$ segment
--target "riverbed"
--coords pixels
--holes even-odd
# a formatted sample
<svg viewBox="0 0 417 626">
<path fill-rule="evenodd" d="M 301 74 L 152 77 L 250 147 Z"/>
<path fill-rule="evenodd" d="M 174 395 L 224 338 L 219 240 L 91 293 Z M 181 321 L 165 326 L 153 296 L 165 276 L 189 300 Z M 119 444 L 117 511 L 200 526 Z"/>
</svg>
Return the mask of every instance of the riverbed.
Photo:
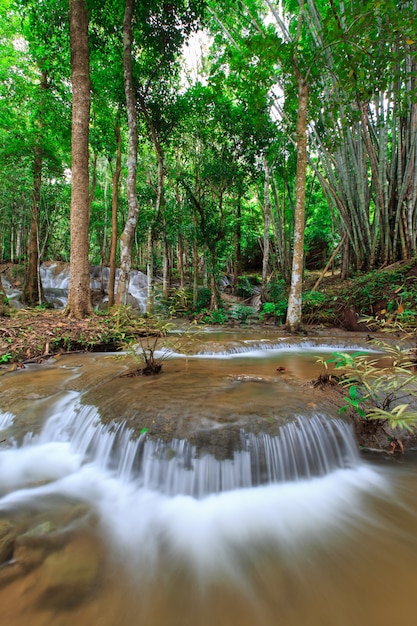
<svg viewBox="0 0 417 626">
<path fill-rule="evenodd" d="M 324 336 L 289 338 L 272 329 L 267 332 L 204 332 L 194 338 L 175 336 L 157 350 L 164 366 L 159 376 L 125 376 L 139 366 L 131 354 L 68 354 L 0 377 L 0 557 L 0 598 L 3 621 L 10 626 L 65 626 L 178 626 L 195 625 L 323 626 L 380 625 L 413 621 L 417 547 L 416 465 L 413 451 L 402 457 L 363 458 L 348 420 L 341 420 L 331 390 L 317 390 L 311 383 L 323 370 L 322 359 L 337 351 L 371 350 L 362 336 Z"/>
</svg>

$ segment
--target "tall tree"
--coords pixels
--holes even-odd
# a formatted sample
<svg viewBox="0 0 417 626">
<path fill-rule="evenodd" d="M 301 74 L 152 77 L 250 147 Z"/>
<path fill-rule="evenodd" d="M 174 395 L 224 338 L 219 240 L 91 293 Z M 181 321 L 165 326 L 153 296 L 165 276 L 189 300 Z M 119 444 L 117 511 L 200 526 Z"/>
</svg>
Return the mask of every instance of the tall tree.
<svg viewBox="0 0 417 626">
<path fill-rule="evenodd" d="M 135 88 L 133 76 L 133 28 L 132 23 L 135 4 L 135 0 L 126 0 L 123 28 L 123 55 L 124 81 L 128 122 L 128 174 L 127 179 L 128 215 L 120 241 L 120 269 L 116 301 L 120 304 L 126 304 L 132 260 L 131 248 L 139 213 L 139 205 L 136 192 L 137 158 L 138 150 L 138 138 L 136 100 Z"/>
<path fill-rule="evenodd" d="M 70 278 L 67 312 L 71 317 L 82 318 L 88 315 L 92 312 L 90 289 L 90 274 L 88 254 L 88 233 L 90 213 L 89 184 L 89 133 L 90 111 L 90 76 L 89 53 L 88 24 L 88 12 L 85 0 L 70 0 L 70 30 L 72 101 L 72 163 L 71 170 L 72 182 L 70 222 L 71 235 Z"/>
</svg>

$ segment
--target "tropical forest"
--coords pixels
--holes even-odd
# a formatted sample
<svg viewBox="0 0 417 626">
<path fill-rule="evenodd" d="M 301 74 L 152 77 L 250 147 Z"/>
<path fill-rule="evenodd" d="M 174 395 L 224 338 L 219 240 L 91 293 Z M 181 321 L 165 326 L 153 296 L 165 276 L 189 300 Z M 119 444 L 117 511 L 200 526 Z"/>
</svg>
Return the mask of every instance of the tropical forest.
<svg viewBox="0 0 417 626">
<path fill-rule="evenodd" d="M 381 626 L 413 619 L 413 572 L 417 555 L 417 509 L 413 495 L 417 455 L 417 1 L 407 0 L 0 0 L 0 612 L 9 626 L 189 626 L 276 626 L 278 614 L 286 626 Z"/>
</svg>

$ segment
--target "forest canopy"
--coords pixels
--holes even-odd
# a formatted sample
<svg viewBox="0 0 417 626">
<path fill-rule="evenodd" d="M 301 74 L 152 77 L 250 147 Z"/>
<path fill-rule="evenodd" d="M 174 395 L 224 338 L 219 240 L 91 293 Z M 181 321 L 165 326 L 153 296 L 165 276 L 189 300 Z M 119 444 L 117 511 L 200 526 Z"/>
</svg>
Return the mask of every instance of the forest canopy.
<svg viewBox="0 0 417 626">
<path fill-rule="evenodd" d="M 343 278 L 411 258 L 416 254 L 417 196 L 416 3 L 410 0 L 361 1 L 283 0 L 171 0 L 105 0 L 0 0 L 0 261 L 25 264 L 26 276 L 22 299 L 31 306 L 43 301 L 38 267 L 47 260 L 71 262 L 71 282 L 82 285 L 90 264 L 108 266 L 114 271 L 108 301 L 125 303 L 131 269 L 140 269 L 148 274 L 148 311 L 154 308 L 156 284 L 166 301 L 174 289 L 190 289 L 196 305 L 200 286 L 210 288 L 210 308 L 218 309 L 220 280 L 225 276 L 237 287 L 251 270 L 260 273 L 262 301 L 271 300 L 271 288 L 282 282 L 290 287 L 287 327 L 295 330 L 300 323 L 303 268 L 323 268 L 333 254 Z M 76 317 L 90 314 L 89 293 L 70 288 L 69 308 Z M 117 290 L 113 279 L 116 266 L 120 271 Z"/>
</svg>

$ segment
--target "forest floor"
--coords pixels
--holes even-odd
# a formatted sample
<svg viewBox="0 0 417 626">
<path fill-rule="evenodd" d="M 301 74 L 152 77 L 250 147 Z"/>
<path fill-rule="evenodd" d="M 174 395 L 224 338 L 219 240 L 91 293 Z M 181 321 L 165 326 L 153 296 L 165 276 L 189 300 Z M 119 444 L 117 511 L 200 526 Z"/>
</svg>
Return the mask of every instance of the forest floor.
<svg viewBox="0 0 417 626">
<path fill-rule="evenodd" d="M 353 277 L 346 281 L 341 281 L 339 275 L 326 274 L 315 291 L 311 291 L 321 272 L 310 272 L 306 274 L 305 289 L 306 298 L 303 307 L 303 326 L 307 332 L 319 327 L 330 327 L 359 332 L 374 332 L 376 328 L 388 328 L 399 334 L 415 334 L 417 318 L 417 258 L 405 263 L 399 263 L 384 269 Z M 61 310 L 41 308 L 10 310 L 10 315 L 0 317 L 0 366 L 7 369 L 31 362 L 40 362 L 57 353 L 80 351 L 115 351 L 125 348 L 128 344 L 137 342 L 139 337 L 157 332 L 162 325 L 117 306 L 114 310 L 98 312 L 83 320 L 71 319 Z M 225 310 L 229 310 L 240 300 L 225 293 Z M 19 278 L 9 270 L 3 274 L 18 286 Z M 269 325 L 278 325 L 279 321 L 272 317 L 262 320 Z M 240 326 L 240 322 L 230 317 L 225 325 Z M 250 324 L 261 325 L 259 319 L 251 317 Z"/>
</svg>

